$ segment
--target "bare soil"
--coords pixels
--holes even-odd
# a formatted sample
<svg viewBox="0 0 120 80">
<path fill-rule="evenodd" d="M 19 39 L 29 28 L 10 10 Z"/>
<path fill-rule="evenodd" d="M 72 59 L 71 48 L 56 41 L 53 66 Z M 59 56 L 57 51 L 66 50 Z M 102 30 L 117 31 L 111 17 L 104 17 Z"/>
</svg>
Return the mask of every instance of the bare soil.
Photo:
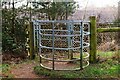
<svg viewBox="0 0 120 80">
<path fill-rule="evenodd" d="M 31 64 L 31 62 L 29 63 L 18 64 L 18 66 L 17 66 L 12 69 L 11 70 L 11 74 L 14 75 L 14 78 L 44 78 L 44 76 L 39 76 L 34 73 L 34 66 L 39 65 L 37 64 L 32 62 Z"/>
</svg>

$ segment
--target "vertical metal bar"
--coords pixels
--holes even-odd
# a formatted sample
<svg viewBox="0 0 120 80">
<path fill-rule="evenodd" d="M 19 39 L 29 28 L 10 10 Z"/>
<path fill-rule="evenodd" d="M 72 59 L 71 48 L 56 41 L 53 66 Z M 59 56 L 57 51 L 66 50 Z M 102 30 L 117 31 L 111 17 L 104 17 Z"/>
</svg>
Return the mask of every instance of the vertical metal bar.
<svg viewBox="0 0 120 80">
<path fill-rule="evenodd" d="M 73 35 L 73 23 L 71 23 L 70 26 L 70 35 Z M 72 43 L 73 37 L 74 36 L 70 37 L 70 48 L 74 47 L 73 46 Z M 71 56 L 70 60 L 71 59 L 72 60 L 73 59 L 73 55 L 72 50 L 70 50 L 71 54 L 70 52 Z"/>
<path fill-rule="evenodd" d="M 42 39 L 41 34 L 41 24 L 39 22 L 39 44 L 38 42 L 39 49 L 39 53 L 40 59 L 40 63 L 42 63 L 42 59 L 40 55 L 42 55 L 41 50 L 42 50 L 40 45 L 42 45 L 41 42 Z"/>
<path fill-rule="evenodd" d="M 84 68 L 83 67 L 83 61 L 82 57 L 83 53 L 83 22 L 81 22 L 80 29 L 80 69 Z"/>
<path fill-rule="evenodd" d="M 70 35 L 69 37 L 70 33 L 70 23 L 67 23 L 68 35 L 67 40 L 68 38 L 68 47 L 69 49 L 70 47 Z M 70 57 L 70 52 L 71 54 L 70 50 L 70 48 L 68 51 L 68 60 Z"/>
<path fill-rule="evenodd" d="M 37 41 L 37 51 L 39 50 L 39 46 L 38 48 L 39 44 L 39 31 L 40 27 L 39 29 L 39 23 L 37 23 L 38 28 L 37 33 L 38 38 Z"/>
<path fill-rule="evenodd" d="M 38 48 L 39 44 L 38 46 L 39 42 L 39 23 L 37 23 L 37 39 L 36 50 L 36 51 L 38 55 L 38 51 L 39 47 Z"/>
<path fill-rule="evenodd" d="M 53 65 L 52 66 L 54 71 L 54 36 L 55 38 L 54 33 L 54 22 L 52 22 L 52 53 L 53 61 Z"/>
<path fill-rule="evenodd" d="M 37 23 L 33 22 L 33 28 L 34 34 L 33 32 L 34 38 L 34 50 L 36 53 L 36 36 L 35 38 L 36 34 L 35 35 L 36 31 L 36 24 Z"/>
</svg>

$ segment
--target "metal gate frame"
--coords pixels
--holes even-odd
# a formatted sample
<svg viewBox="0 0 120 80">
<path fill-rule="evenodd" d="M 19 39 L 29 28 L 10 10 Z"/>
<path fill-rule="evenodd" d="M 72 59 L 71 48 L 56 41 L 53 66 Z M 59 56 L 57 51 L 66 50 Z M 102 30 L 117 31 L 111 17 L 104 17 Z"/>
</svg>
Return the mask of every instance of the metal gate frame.
<svg viewBox="0 0 120 80">
<path fill-rule="evenodd" d="M 52 70 L 56 70 L 54 65 L 56 61 L 57 62 L 65 62 L 76 61 L 80 61 L 80 65 L 79 68 L 71 69 L 72 70 L 79 70 L 84 68 L 88 66 L 89 65 L 89 61 L 87 61 L 87 65 L 85 66 L 83 66 L 83 59 L 89 58 L 89 53 L 85 53 L 88 55 L 86 57 L 82 57 L 83 55 L 83 49 L 86 47 L 88 47 L 91 45 L 88 43 L 83 41 L 85 40 L 83 39 L 85 35 L 89 36 L 90 34 L 90 23 L 89 21 L 73 20 L 64 20 L 56 21 L 48 20 L 50 21 L 46 20 L 34 20 L 33 22 L 34 34 L 34 46 L 37 46 L 39 50 L 40 60 L 40 65 L 45 68 L 48 69 Z M 68 51 L 78 49 L 80 50 L 80 58 L 72 60 L 55 60 L 54 57 L 54 51 L 55 49 L 62 50 L 70 50 Z M 58 48 L 54 47 L 54 39 L 55 41 L 54 37 L 57 36 L 64 36 L 68 37 L 68 48 Z M 55 29 L 54 23 L 65 23 L 69 24 L 67 26 L 68 31 L 67 29 L 68 35 L 57 35 L 53 32 L 57 31 Z M 41 23 L 52 23 L 52 34 L 48 35 L 50 34 L 46 35 L 48 34 L 42 34 L 41 31 L 42 30 L 41 27 Z M 52 36 L 52 47 L 42 46 L 41 43 L 42 38 L 41 35 Z M 52 59 L 43 57 L 41 54 L 41 48 L 45 48 L 52 49 Z M 73 39 L 69 38 L 74 36 L 79 36 L 80 38 L 80 46 L 78 47 L 72 47 L 72 45 L 71 40 Z M 80 27 L 79 33 L 81 34 L 78 35 L 74 35 L 72 34 L 73 28 L 73 27 L 75 23 L 79 23 L 80 24 L 79 28 Z M 52 68 L 44 66 L 42 63 L 42 59 L 49 60 L 47 61 L 52 61 Z M 84 24 L 87 24 L 89 28 L 89 32 L 85 32 L 84 29 Z M 83 45 L 84 42 L 86 45 L 86 46 Z M 66 70 L 70 70 L 68 69 L 63 69 Z M 35 38 L 36 35 L 37 38 Z M 58 68 L 57 70 L 59 70 Z"/>
</svg>

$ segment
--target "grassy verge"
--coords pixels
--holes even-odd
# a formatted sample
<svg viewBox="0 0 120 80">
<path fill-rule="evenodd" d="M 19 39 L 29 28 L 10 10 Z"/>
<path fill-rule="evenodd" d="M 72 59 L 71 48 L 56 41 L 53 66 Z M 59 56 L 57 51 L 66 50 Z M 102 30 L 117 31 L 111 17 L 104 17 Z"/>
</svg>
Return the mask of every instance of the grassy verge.
<svg viewBox="0 0 120 80">
<path fill-rule="evenodd" d="M 6 64 L 2 64 L 1 66 L 0 64 L 0 68 L 2 72 L 0 73 L 2 73 L 2 77 L 6 77 L 11 78 L 15 76 L 11 74 L 10 70 L 12 69 L 13 65 Z"/>
<path fill-rule="evenodd" d="M 113 60 L 109 59 L 111 60 L 107 60 L 106 62 L 99 64 L 101 63 L 93 64 L 82 70 L 78 71 L 54 71 L 45 69 L 39 66 L 34 67 L 34 70 L 36 74 L 41 75 L 47 76 L 51 78 L 118 78 L 118 76 L 120 76 L 118 73 L 119 69 L 118 61 Z"/>
</svg>

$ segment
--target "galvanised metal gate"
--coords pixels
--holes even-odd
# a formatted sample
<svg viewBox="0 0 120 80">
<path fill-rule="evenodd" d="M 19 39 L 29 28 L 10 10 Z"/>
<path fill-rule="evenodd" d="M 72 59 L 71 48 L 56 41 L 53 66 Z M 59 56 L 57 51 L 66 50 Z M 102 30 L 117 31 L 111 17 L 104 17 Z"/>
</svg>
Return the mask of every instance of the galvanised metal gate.
<svg viewBox="0 0 120 80">
<path fill-rule="evenodd" d="M 89 56 L 89 45 L 90 47 L 89 41 L 90 27 L 90 23 L 89 21 L 73 20 L 62 20 L 58 21 L 46 20 L 35 20 L 33 21 L 34 33 L 34 44 L 36 48 L 38 51 L 40 58 L 40 65 L 45 68 L 55 70 L 79 70 L 83 68 L 88 66 L 89 64 L 88 60 Z"/>
</svg>

